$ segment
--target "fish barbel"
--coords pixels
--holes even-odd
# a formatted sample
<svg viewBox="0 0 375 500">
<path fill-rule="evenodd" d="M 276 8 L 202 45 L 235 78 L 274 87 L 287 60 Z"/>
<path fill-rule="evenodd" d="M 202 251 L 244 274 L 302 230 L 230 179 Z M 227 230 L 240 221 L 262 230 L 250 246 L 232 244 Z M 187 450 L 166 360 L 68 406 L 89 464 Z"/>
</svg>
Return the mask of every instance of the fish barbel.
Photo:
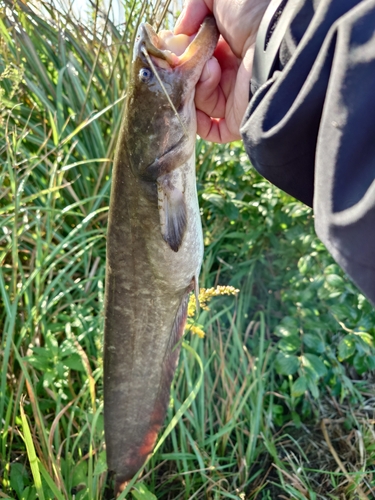
<svg viewBox="0 0 375 500">
<path fill-rule="evenodd" d="M 104 416 L 107 459 L 109 470 L 116 472 L 116 492 L 120 491 L 142 466 L 153 449 L 169 403 L 170 387 L 179 357 L 179 343 L 185 326 L 189 293 L 197 288 L 203 253 L 202 231 L 196 190 L 195 161 L 196 119 L 194 101 L 195 88 L 205 63 L 212 55 L 218 41 L 218 31 L 213 17 L 207 17 L 195 37 L 180 56 L 168 49 L 167 37 L 158 36 L 148 23 L 140 26 L 134 49 L 131 73 L 123 118 L 115 155 L 108 224 L 105 305 L 104 358 Z"/>
</svg>

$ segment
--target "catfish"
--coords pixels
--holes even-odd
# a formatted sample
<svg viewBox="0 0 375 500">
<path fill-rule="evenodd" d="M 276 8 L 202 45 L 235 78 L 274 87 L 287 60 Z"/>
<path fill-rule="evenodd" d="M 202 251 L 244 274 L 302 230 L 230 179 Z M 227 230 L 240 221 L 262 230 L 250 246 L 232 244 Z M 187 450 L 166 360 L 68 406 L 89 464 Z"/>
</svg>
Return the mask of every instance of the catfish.
<svg viewBox="0 0 375 500">
<path fill-rule="evenodd" d="M 203 257 L 203 240 L 196 186 L 195 165 L 196 118 L 194 100 L 195 88 L 205 63 L 213 54 L 219 36 L 214 17 L 207 17 L 193 39 L 181 54 L 173 53 L 173 36 L 158 35 L 147 23 L 140 25 L 135 42 L 130 77 L 122 122 L 115 154 L 108 221 L 104 324 L 104 416 L 106 448 L 108 468 L 116 474 L 116 493 L 121 492 L 129 481 L 139 470 L 152 452 L 160 429 L 164 421 L 170 397 L 170 387 L 178 362 L 181 339 L 186 321 L 189 296 L 191 292 L 198 289 L 198 280 Z"/>
</svg>

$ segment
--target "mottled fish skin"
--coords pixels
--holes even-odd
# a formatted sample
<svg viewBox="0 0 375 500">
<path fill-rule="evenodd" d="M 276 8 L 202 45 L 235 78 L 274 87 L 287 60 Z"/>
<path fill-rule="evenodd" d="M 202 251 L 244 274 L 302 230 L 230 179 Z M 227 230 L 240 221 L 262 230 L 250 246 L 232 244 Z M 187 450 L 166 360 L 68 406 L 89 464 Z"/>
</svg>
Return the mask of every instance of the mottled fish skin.
<svg viewBox="0 0 375 500">
<path fill-rule="evenodd" d="M 144 463 L 153 449 L 159 431 L 164 421 L 169 400 L 170 388 L 179 357 L 179 343 L 184 329 L 189 292 L 197 285 L 203 254 L 202 232 L 196 191 L 195 168 L 196 120 L 194 102 L 194 92 L 204 64 L 212 55 L 218 39 L 218 33 L 214 19 L 208 16 L 188 49 L 187 56 L 176 67 L 158 67 L 158 73 L 181 119 L 178 120 L 155 75 L 148 77 L 152 71 L 143 53 L 144 46 L 153 57 L 163 57 L 158 48 L 158 37 L 147 24 L 140 27 L 134 51 L 132 70 L 122 125 L 118 141 L 114 164 L 108 227 L 105 306 L 104 359 L 104 414 L 107 458 L 109 470 L 116 472 L 116 491 L 120 491 Z"/>
</svg>

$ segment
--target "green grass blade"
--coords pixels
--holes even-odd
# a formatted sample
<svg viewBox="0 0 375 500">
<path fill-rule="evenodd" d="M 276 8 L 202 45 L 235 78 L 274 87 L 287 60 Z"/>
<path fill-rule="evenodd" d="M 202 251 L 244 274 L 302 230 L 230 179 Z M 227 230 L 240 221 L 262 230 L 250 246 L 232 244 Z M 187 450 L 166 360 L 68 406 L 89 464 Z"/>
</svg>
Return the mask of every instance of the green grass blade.
<svg viewBox="0 0 375 500">
<path fill-rule="evenodd" d="M 22 423 L 23 437 L 26 447 L 27 454 L 36 489 L 40 500 L 45 500 L 45 498 L 41 480 L 41 477 L 39 467 L 39 462 L 36 454 L 35 449 L 26 415 L 23 408 L 23 404 L 21 401 L 20 407 L 21 419 Z"/>
<path fill-rule="evenodd" d="M 56 485 L 53 480 L 50 476 L 48 472 L 40 461 L 38 459 L 38 466 L 41 474 L 43 478 L 46 482 L 49 487 L 57 500 L 66 500 L 65 496 L 59 491 Z"/>
</svg>

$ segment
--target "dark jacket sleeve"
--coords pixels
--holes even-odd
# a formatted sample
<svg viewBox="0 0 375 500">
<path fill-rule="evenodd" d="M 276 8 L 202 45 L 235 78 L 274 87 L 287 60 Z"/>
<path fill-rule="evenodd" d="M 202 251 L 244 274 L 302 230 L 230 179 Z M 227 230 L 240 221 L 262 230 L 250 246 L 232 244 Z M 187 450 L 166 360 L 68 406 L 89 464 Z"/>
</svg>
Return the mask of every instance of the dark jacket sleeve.
<svg viewBox="0 0 375 500">
<path fill-rule="evenodd" d="M 375 305 L 375 0 L 301 0 L 281 46 L 278 70 L 256 93 L 251 100 L 243 121 L 241 131 L 247 151 L 255 168 L 265 177 L 285 191 L 314 208 L 316 232 L 336 260 Z"/>
</svg>

